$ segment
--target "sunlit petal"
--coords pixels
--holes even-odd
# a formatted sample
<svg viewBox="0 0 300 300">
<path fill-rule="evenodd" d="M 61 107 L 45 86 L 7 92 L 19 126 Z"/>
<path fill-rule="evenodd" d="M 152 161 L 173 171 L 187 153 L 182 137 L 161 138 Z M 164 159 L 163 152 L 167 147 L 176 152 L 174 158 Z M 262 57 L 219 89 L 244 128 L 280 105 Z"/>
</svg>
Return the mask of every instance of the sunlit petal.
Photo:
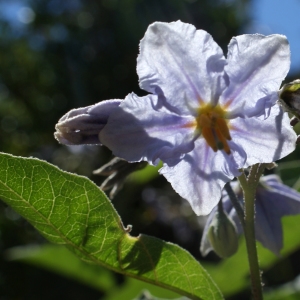
<svg viewBox="0 0 300 300">
<path fill-rule="evenodd" d="M 286 113 L 283 113 L 279 106 L 273 106 L 271 114 L 266 120 L 259 118 L 250 118 L 248 119 L 238 118 L 231 120 L 231 125 L 233 128 L 231 131 L 232 141 L 235 143 L 247 153 L 247 160 L 244 166 L 245 167 L 258 163 L 266 163 L 273 162 L 287 155 L 295 148 L 297 135 L 296 135 L 289 123 L 289 119 Z M 240 165 L 239 168 L 244 167 Z"/>
<path fill-rule="evenodd" d="M 163 167 L 159 172 L 164 175 L 178 194 L 189 201 L 194 211 L 199 215 L 203 215 L 208 214 L 221 198 L 221 193 L 223 186 L 235 176 L 239 174 L 229 156 L 223 154 L 221 151 L 215 152 L 206 144 L 204 139 L 199 139 L 195 142 L 195 146 L 194 150 L 184 156 L 178 164 L 172 167 L 165 165 Z"/>
<path fill-rule="evenodd" d="M 281 83 L 288 71 L 290 66 L 290 51 L 288 42 L 285 36 L 279 35 L 274 35 L 266 36 L 255 34 L 257 35 L 242 35 L 233 38 L 228 47 L 228 55 L 227 57 L 228 65 L 224 68 L 229 77 L 229 85 L 220 98 L 220 103 L 227 103 L 230 99 L 230 110 L 235 111 L 235 115 L 246 116 L 252 116 L 264 111 L 269 102 L 278 100 L 274 96 L 274 92 L 278 91 Z"/>
<path fill-rule="evenodd" d="M 143 97 L 139 97 L 130 93 L 120 107 L 113 112 L 110 117 L 107 125 L 100 135 L 100 140 L 108 147 L 113 150 L 114 154 L 131 162 L 136 161 L 146 160 L 154 165 L 160 160 L 172 165 L 180 160 L 184 154 L 192 150 L 194 146 L 194 128 L 189 126 L 194 118 L 187 116 L 180 116 L 158 105 L 159 100 L 157 96 L 151 95 Z"/>
<path fill-rule="evenodd" d="M 195 108 L 199 105 L 199 101 L 210 102 L 213 98 L 216 102 L 219 95 L 225 87 L 224 72 L 224 66 L 226 62 L 221 49 L 207 32 L 202 30 L 198 30 L 192 25 L 176 21 L 178 22 L 166 23 L 156 22 L 149 26 L 140 44 L 140 53 L 138 57 L 137 69 L 140 81 L 141 88 L 151 93 L 162 95 L 167 99 L 166 102 L 176 113 L 184 114 L 191 113 L 189 106 Z M 188 106 L 183 99 L 189 102 Z"/>
</svg>

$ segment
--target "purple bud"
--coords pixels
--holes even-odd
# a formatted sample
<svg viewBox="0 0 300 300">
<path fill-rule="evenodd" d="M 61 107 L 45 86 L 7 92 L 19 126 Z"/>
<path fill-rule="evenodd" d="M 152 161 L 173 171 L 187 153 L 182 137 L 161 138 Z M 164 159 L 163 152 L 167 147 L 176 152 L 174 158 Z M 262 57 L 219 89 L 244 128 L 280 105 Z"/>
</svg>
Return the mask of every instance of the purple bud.
<svg viewBox="0 0 300 300">
<path fill-rule="evenodd" d="M 119 106 L 122 100 L 117 99 L 115 100 L 109 100 L 100 102 L 94 105 L 89 106 L 82 108 L 74 109 L 70 111 L 61 118 L 56 125 L 56 131 L 54 134 L 55 137 L 60 143 L 68 145 L 93 144 L 101 144 L 101 141 L 99 139 L 99 134 L 103 128 L 107 123 L 109 117 L 113 110 Z"/>
</svg>

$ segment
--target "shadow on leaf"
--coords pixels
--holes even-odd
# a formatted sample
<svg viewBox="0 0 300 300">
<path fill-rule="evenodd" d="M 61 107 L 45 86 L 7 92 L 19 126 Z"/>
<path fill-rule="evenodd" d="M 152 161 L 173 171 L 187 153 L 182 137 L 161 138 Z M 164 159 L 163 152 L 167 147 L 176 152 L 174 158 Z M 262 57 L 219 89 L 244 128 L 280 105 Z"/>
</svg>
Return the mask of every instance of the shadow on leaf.
<svg viewBox="0 0 300 300">
<path fill-rule="evenodd" d="M 155 276 L 155 269 L 160 259 L 164 243 L 160 240 L 156 238 L 145 235 L 141 235 L 138 237 L 133 237 L 126 235 L 122 240 L 120 244 L 119 251 L 119 259 L 122 269 L 127 271 L 131 271 L 137 275 L 141 275 L 146 273 L 153 270 Z"/>
</svg>

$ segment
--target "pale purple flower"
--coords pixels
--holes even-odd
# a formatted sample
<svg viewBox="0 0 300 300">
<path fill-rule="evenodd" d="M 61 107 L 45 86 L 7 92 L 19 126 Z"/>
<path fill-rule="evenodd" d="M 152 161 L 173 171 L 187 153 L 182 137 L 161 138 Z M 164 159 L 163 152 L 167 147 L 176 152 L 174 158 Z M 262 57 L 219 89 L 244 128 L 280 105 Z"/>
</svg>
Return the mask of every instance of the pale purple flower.
<svg viewBox="0 0 300 300">
<path fill-rule="evenodd" d="M 256 193 L 256 199 L 255 203 L 256 207 L 255 225 L 256 239 L 265 247 L 277 255 L 279 255 L 283 245 L 283 236 L 281 218 L 285 216 L 300 214 L 300 193 L 282 183 L 279 177 L 275 175 L 269 175 L 261 178 Z M 242 234 L 243 230 L 236 212 L 227 194 L 224 191 L 222 199 L 224 210 L 234 222 L 237 228 L 238 234 Z M 216 206 L 209 216 L 206 223 L 204 230 L 200 248 L 202 255 L 206 255 L 213 250 L 208 239 L 207 234 L 211 222 L 217 210 Z M 242 205 L 243 203 L 243 196 L 241 188 L 237 182 L 230 183 Z"/>
<path fill-rule="evenodd" d="M 55 136 L 61 143 L 70 144 L 97 143 L 106 145 L 117 156 L 131 162 L 147 161 L 155 166 L 161 159 L 163 166 L 160 171 L 183 198 L 187 199 L 197 214 L 209 214 L 220 198 L 224 184 L 240 174 L 239 169 L 258 163 L 270 163 L 285 156 L 294 150 L 296 136 L 289 124 L 288 116 L 275 104 L 278 97 L 278 90 L 289 69 L 290 61 L 290 52 L 288 42 L 283 35 L 243 35 L 233 38 L 228 47 L 228 54 L 226 60 L 221 49 L 205 30 L 196 30 L 194 26 L 177 21 L 172 23 L 157 22 L 149 26 L 140 44 L 140 53 L 137 60 L 137 70 L 139 77 L 140 87 L 152 94 L 142 97 L 130 93 L 124 101 L 116 100 L 105 101 L 90 107 L 73 110 L 60 119 Z"/>
<path fill-rule="evenodd" d="M 290 52 L 287 40 L 283 35 L 242 35 L 233 38 L 228 47 L 228 54 L 226 60 L 221 49 L 205 30 L 196 30 L 194 26 L 177 21 L 172 23 L 155 23 L 150 25 L 140 44 L 140 53 L 137 60 L 137 70 L 139 77 L 140 87 L 152 94 L 142 97 L 130 93 L 117 109 L 113 110 L 106 125 L 99 135 L 101 143 L 111 149 L 115 155 L 132 162 L 145 160 L 154 165 L 162 159 L 163 165 L 160 171 L 172 185 L 176 192 L 189 201 L 196 214 L 209 214 L 220 198 L 224 184 L 240 174 L 239 169 L 258 163 L 268 163 L 278 160 L 293 151 L 295 147 L 296 136 L 289 124 L 289 118 L 275 103 L 278 98 L 278 90 L 289 69 L 290 61 Z"/>
</svg>

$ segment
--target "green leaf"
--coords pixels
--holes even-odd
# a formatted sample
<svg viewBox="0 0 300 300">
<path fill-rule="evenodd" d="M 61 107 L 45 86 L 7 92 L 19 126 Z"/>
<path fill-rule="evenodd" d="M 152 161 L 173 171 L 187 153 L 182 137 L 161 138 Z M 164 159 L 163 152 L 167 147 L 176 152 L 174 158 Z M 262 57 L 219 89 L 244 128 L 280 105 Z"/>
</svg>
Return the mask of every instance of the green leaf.
<svg viewBox="0 0 300 300">
<path fill-rule="evenodd" d="M 268 290 L 264 295 L 264 299 L 267 300 L 283 300 L 281 299 L 288 300 L 296 300 L 300 299 L 300 278 L 298 275 L 294 280 L 284 284 Z"/>
<path fill-rule="evenodd" d="M 139 294 L 140 295 L 132 300 L 167 300 L 164 298 L 165 299 L 159 298 L 158 298 L 152 295 L 149 291 L 145 290 L 143 292 Z M 182 298 L 178 298 L 175 300 L 188 300 L 188 298 L 184 297 L 180 297 Z"/>
<path fill-rule="evenodd" d="M 101 190 L 87 178 L 67 173 L 39 159 L 15 157 L 7 154 L 0 154 L 0 197 L 8 204 L 35 226 L 47 239 L 54 243 L 65 245 L 82 259 L 88 262 L 100 265 L 120 273 L 169 289 L 193 299 L 223 299 L 215 284 L 207 273 L 195 259 L 186 251 L 176 245 L 162 241 L 156 238 L 144 235 L 133 237 L 129 235 L 129 229 L 124 228 L 120 218 L 109 200 Z"/>
</svg>

